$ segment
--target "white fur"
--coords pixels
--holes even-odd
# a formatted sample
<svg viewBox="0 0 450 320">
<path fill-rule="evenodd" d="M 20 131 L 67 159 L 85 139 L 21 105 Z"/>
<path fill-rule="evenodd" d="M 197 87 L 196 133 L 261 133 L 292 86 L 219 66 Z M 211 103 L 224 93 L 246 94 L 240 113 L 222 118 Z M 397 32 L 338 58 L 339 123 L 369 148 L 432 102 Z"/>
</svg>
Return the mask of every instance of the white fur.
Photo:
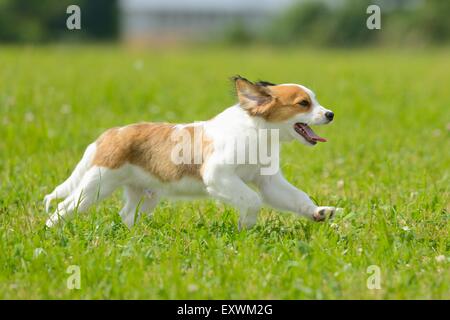
<svg viewBox="0 0 450 320">
<path fill-rule="evenodd" d="M 92 159 L 95 153 L 96 147 L 94 143 L 88 146 L 85 152 L 81 161 L 77 165 L 73 172 L 66 181 L 57 187 L 55 189 L 53 192 L 45 196 L 44 200 L 45 206 L 46 211 L 48 212 L 52 201 L 59 198 L 65 198 L 71 194 L 74 191 L 89 168 L 91 164 Z"/>
<path fill-rule="evenodd" d="M 261 175 L 262 164 L 228 164 L 225 160 L 234 149 L 229 145 L 235 138 L 245 134 L 248 130 L 269 129 L 278 129 L 281 141 L 297 140 L 309 145 L 304 139 L 293 130 L 293 123 L 302 122 L 313 125 L 328 123 L 324 115 L 327 110 L 318 103 L 313 92 L 305 87 L 301 86 L 310 95 L 313 105 L 311 112 L 301 114 L 283 123 L 272 124 L 259 117 L 252 117 L 238 105 L 230 107 L 209 121 L 197 122 L 193 125 L 202 126 L 207 137 L 213 141 L 214 151 L 204 166 L 203 181 L 185 177 L 178 181 L 166 183 L 161 181 L 139 167 L 129 164 L 125 165 L 118 169 L 113 169 L 91 166 L 91 161 L 95 151 L 95 144 L 91 144 L 87 149 L 82 159 L 70 177 L 50 194 L 45 197 L 45 206 L 48 213 L 52 199 L 65 198 L 45 224 L 50 227 L 62 219 L 68 217 L 75 211 L 84 212 L 94 203 L 108 196 L 120 186 L 124 186 L 125 204 L 120 214 L 125 224 L 130 228 L 143 213 L 150 214 L 161 198 L 181 199 L 210 196 L 231 204 L 240 210 L 239 228 L 249 228 L 256 223 L 258 214 L 262 205 L 266 204 L 274 208 L 318 220 L 334 214 L 335 207 L 317 207 L 307 195 L 290 184 L 283 176 L 279 168 L 274 175 Z M 274 155 L 278 161 L 279 154 Z"/>
</svg>

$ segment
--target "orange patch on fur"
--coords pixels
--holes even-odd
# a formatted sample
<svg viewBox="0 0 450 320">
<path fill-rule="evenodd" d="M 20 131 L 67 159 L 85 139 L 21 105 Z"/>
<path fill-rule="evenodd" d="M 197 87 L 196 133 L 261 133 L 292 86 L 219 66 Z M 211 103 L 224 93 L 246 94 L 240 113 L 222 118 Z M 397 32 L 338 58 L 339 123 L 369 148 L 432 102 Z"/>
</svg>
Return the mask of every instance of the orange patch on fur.
<svg viewBox="0 0 450 320">
<path fill-rule="evenodd" d="M 272 86 L 268 87 L 268 91 L 273 98 L 270 102 L 253 108 L 249 110 L 250 114 L 262 116 L 266 120 L 270 122 L 280 122 L 288 119 L 300 113 L 305 113 L 310 111 L 312 103 L 311 99 L 307 92 L 300 87 L 291 85 L 280 85 L 276 86 Z M 308 105 L 306 108 L 299 105 L 302 101 L 307 101 Z"/>
<path fill-rule="evenodd" d="M 171 157 L 173 149 L 178 142 L 172 140 L 172 133 L 176 130 L 185 130 L 190 134 L 192 146 L 194 146 L 194 129 L 191 125 L 180 129 L 175 127 L 175 125 L 166 123 L 139 123 L 120 128 L 113 128 L 108 130 L 100 136 L 96 143 L 97 147 L 96 153 L 93 160 L 94 165 L 115 169 L 120 167 L 127 163 L 139 166 L 158 178 L 163 182 L 176 181 L 185 176 L 195 177 L 201 179 L 202 168 L 207 158 L 212 152 L 212 145 L 202 132 L 202 160 L 200 164 L 195 164 L 193 158 L 193 151 L 194 147 L 191 148 L 192 152 L 192 161 L 189 163 L 175 164 Z"/>
</svg>

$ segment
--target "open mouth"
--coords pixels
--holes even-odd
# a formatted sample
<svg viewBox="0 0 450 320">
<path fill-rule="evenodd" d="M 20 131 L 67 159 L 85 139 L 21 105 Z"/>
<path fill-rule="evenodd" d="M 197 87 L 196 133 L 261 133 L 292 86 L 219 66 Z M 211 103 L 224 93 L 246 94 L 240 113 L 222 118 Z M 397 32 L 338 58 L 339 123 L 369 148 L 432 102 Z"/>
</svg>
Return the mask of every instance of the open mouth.
<svg viewBox="0 0 450 320">
<path fill-rule="evenodd" d="M 303 123 L 295 123 L 294 127 L 295 131 L 299 134 L 308 142 L 313 145 L 315 145 L 318 141 L 321 142 L 326 142 L 327 140 L 317 135 L 307 124 Z"/>
</svg>

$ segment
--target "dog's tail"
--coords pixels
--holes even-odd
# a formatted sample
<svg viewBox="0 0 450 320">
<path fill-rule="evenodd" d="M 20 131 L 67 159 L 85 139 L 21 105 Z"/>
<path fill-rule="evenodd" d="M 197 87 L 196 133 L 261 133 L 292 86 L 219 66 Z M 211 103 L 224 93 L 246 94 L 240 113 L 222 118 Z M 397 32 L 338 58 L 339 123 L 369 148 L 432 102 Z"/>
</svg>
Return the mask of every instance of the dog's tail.
<svg viewBox="0 0 450 320">
<path fill-rule="evenodd" d="M 87 147 L 81 160 L 77 165 L 71 175 L 61 184 L 55 188 L 53 192 L 45 196 L 44 200 L 45 208 L 46 212 L 49 212 L 51 204 L 53 200 L 66 197 L 72 193 L 76 189 L 82 178 L 91 166 L 92 160 L 96 150 L 96 144 L 92 143 Z"/>
</svg>

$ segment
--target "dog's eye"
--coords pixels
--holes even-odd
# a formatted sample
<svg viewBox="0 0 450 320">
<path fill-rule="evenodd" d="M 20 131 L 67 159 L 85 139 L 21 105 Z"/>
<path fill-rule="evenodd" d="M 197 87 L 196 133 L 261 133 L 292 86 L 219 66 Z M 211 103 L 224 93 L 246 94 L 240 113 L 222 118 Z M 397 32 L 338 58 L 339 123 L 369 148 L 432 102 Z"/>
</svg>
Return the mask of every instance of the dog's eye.
<svg viewBox="0 0 450 320">
<path fill-rule="evenodd" d="M 307 100 L 303 100 L 298 104 L 302 107 L 308 107 L 309 106 L 309 102 Z"/>
</svg>

